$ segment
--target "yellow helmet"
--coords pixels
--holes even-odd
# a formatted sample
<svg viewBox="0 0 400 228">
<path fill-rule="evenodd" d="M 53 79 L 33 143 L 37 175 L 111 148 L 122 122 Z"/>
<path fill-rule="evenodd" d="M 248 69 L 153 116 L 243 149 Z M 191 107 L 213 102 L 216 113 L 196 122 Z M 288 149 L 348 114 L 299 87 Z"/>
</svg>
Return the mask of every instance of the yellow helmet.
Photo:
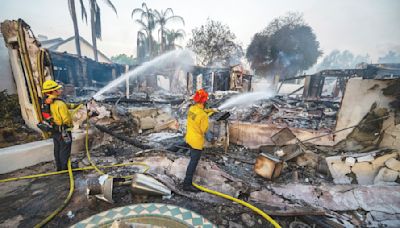
<svg viewBox="0 0 400 228">
<path fill-rule="evenodd" d="M 42 92 L 45 93 L 57 90 L 61 88 L 62 88 L 62 86 L 58 84 L 58 83 L 53 80 L 48 80 L 43 83 L 43 85 Z"/>
</svg>

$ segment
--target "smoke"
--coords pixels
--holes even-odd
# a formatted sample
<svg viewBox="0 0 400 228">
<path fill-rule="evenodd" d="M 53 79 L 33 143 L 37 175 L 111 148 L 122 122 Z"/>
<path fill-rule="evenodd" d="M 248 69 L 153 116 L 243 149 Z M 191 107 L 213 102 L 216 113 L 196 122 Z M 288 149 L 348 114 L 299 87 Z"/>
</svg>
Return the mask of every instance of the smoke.
<svg viewBox="0 0 400 228">
<path fill-rule="evenodd" d="M 370 57 L 367 53 L 365 56 L 359 55 L 355 55 L 351 52 L 347 50 L 342 51 L 338 50 L 333 50 L 332 52 L 324 57 L 321 63 L 316 66 L 317 71 L 319 71 L 327 69 L 347 69 L 356 68 L 357 65 L 363 62 L 367 63 L 371 61 Z"/>
<path fill-rule="evenodd" d="M 271 66 L 268 73 L 272 76 L 275 75 L 281 75 L 281 77 L 292 77 L 299 73 L 302 69 L 302 65 L 304 64 L 304 57 L 302 54 L 296 53 L 292 54 L 288 54 L 283 51 L 279 51 L 276 60 L 272 62 Z"/>
</svg>

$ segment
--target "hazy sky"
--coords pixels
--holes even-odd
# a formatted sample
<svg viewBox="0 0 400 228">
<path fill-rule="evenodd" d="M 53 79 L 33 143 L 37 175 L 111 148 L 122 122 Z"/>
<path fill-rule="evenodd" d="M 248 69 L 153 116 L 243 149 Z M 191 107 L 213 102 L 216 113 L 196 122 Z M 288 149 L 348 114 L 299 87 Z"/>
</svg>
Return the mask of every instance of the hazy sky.
<svg viewBox="0 0 400 228">
<path fill-rule="evenodd" d="M 187 40 L 192 29 L 205 23 L 207 18 L 218 20 L 228 25 L 236 35 L 239 42 L 246 48 L 254 34 L 266 27 L 273 18 L 283 15 L 289 11 L 296 11 L 304 14 L 305 21 L 313 28 L 322 49 L 324 53 L 328 53 L 334 49 L 347 49 L 356 54 L 370 54 L 373 61 L 390 50 L 396 50 L 400 52 L 400 0 L 394 0 L 259 0 L 144 0 L 150 8 L 161 9 L 172 8 L 176 14 L 182 16 L 186 23 L 184 29 L 187 33 Z M 67 0 L 1 0 L 0 20 L 22 18 L 30 25 L 35 35 L 42 34 L 52 38 L 58 37 L 67 38 L 73 35 L 73 28 L 68 9 Z M 130 55 L 135 53 L 136 47 L 136 34 L 139 27 L 131 18 L 131 13 L 133 8 L 141 7 L 143 1 L 127 0 L 112 0 L 118 12 L 118 16 L 107 6 L 103 0 L 97 0 L 101 8 L 102 20 L 102 41 L 98 41 L 98 48 L 109 56 L 124 53 Z M 91 41 L 89 24 L 83 23 L 79 16 L 79 27 L 81 35 L 87 40 Z M 80 17 L 79 0 L 75 0 L 77 13 Z M 89 18 L 88 0 L 84 0 Z"/>
</svg>

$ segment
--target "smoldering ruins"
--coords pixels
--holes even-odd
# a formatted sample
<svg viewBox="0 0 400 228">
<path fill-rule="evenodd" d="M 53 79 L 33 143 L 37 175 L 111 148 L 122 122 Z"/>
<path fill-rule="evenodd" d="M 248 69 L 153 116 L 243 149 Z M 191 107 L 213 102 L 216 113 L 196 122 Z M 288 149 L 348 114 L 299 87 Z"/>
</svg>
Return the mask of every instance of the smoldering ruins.
<svg viewBox="0 0 400 228">
<path fill-rule="evenodd" d="M 155 206 L 162 215 L 161 205 L 171 205 L 192 212 L 190 223 L 165 218 L 156 226 L 139 226 L 150 223 L 143 218 L 129 221 L 138 227 L 180 227 L 195 226 L 198 217 L 204 224 L 221 227 L 272 227 L 268 221 L 244 206 L 205 192 L 193 193 L 182 191 L 181 186 L 189 159 L 186 146 L 177 146 L 173 151 L 170 147 L 184 141 L 186 112 L 191 102 L 190 96 L 198 89 L 203 88 L 210 92 L 210 107 L 221 108 L 220 112 L 210 117 L 210 127 L 214 138 L 207 144 L 195 176 L 195 183 L 253 204 L 272 217 L 283 227 L 399 227 L 400 219 L 400 64 L 367 64 L 355 69 L 329 69 L 310 75 L 302 75 L 282 80 L 268 91 L 253 92 L 257 82 L 252 72 L 241 65 L 226 67 L 205 67 L 196 65 L 185 51 L 174 51 L 144 64 L 127 66 L 113 63 L 101 63 L 71 54 L 57 52 L 44 48 L 24 21 L 3 21 L 1 29 L 8 52 L 17 92 L 13 99 L 2 91 L 1 107 L 12 107 L 7 103 L 17 104 L 18 109 L 4 109 L 4 113 L 10 113 L 2 117 L 0 135 L 1 207 L 0 222 L 3 227 L 23 227 L 34 226 L 62 204 L 70 189 L 68 173 L 15 180 L 11 178 L 53 172 L 52 142 L 35 126 L 41 119 L 37 105 L 42 96 L 40 89 L 44 80 L 52 78 L 64 84 L 66 101 L 85 103 L 74 114 L 73 148 L 71 161 L 74 169 L 75 192 L 67 206 L 49 223 L 48 227 L 98 225 L 118 227 L 124 224 L 124 210 L 134 211 L 134 205 L 142 205 L 156 219 L 149 205 Z M 106 211 L 113 212 L 114 208 L 122 217 L 107 217 Z M 101 176 L 93 167 L 93 163 L 105 174 Z M 88 120 L 87 113 L 97 113 Z M 293 86 L 295 80 L 303 82 Z"/>
</svg>

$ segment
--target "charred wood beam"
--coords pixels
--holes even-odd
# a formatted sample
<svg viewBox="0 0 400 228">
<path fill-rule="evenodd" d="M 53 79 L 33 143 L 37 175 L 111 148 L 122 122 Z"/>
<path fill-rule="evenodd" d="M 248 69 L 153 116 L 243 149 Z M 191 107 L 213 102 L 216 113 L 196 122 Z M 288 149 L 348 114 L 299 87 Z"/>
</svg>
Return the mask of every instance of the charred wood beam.
<svg viewBox="0 0 400 228">
<path fill-rule="evenodd" d="M 295 93 L 300 91 L 300 90 L 304 89 L 304 86 L 301 86 L 301 87 L 288 94 L 288 96 L 295 94 Z"/>
<path fill-rule="evenodd" d="M 301 217 L 301 220 L 311 225 L 315 225 L 315 227 L 328 228 L 340 228 L 344 226 L 326 218 L 318 216 L 303 216 L 305 217 Z"/>
<path fill-rule="evenodd" d="M 141 149 L 151 149 L 152 147 L 143 144 L 139 141 L 135 139 L 124 136 L 113 132 L 107 128 L 103 126 L 95 124 L 94 125 L 95 127 L 101 131 L 110 135 L 113 136 L 118 139 L 126 142 L 132 145 Z"/>
</svg>

